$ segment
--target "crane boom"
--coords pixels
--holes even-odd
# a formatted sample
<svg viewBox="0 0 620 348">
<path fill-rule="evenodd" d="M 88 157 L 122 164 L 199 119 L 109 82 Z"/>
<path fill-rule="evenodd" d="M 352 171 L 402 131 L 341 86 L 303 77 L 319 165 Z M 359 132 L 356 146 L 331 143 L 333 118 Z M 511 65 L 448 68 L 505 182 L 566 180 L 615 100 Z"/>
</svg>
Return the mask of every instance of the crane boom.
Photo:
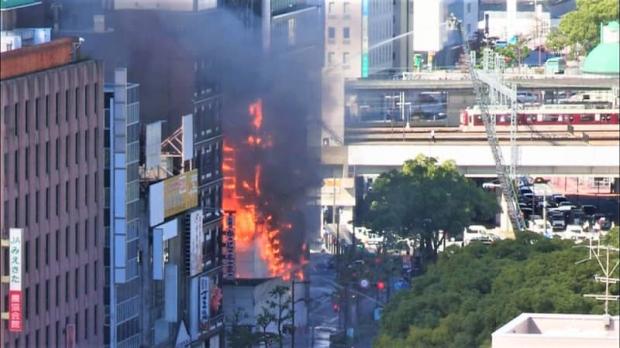
<svg viewBox="0 0 620 348">
<path fill-rule="evenodd" d="M 485 128 L 487 139 L 494 159 L 497 177 L 498 177 L 503 195 L 505 199 L 510 220 L 514 230 L 520 232 L 525 230 L 526 226 L 518 204 L 517 196 L 515 191 L 513 179 L 509 175 L 507 168 L 504 164 L 503 157 L 496 134 L 496 129 L 495 117 L 489 113 L 489 105 L 491 101 L 489 94 L 489 88 L 493 83 L 487 75 L 480 77 L 471 59 L 469 42 L 466 34 L 462 29 L 461 21 L 452 15 L 451 22 L 455 25 L 459 32 L 463 41 L 464 54 L 474 89 L 476 101 L 481 111 L 481 115 Z M 503 94 L 510 103 L 517 103 L 516 95 L 511 88 L 504 86 L 500 86 L 495 88 L 498 93 Z"/>
</svg>

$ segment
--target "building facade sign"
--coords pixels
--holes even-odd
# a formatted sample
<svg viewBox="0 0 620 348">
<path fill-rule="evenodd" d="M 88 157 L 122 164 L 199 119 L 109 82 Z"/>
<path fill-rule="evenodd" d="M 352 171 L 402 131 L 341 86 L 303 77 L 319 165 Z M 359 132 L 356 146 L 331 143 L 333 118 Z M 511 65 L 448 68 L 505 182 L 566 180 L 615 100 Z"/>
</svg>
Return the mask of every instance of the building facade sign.
<svg viewBox="0 0 620 348">
<path fill-rule="evenodd" d="M 164 189 L 164 218 L 172 216 L 197 206 L 198 202 L 197 179 L 197 170 L 193 170 L 167 179 L 163 181 Z"/>
<path fill-rule="evenodd" d="M 362 69 L 361 73 L 361 77 L 364 78 L 368 77 L 369 71 L 369 47 L 368 24 L 369 0 L 363 0 L 362 3 L 362 63 L 361 65 Z"/>
<path fill-rule="evenodd" d="M 203 231 L 203 215 L 202 210 L 197 210 L 190 214 L 190 262 L 190 276 L 194 276 L 202 272 L 204 268 L 203 255 L 204 232 Z"/>
<path fill-rule="evenodd" d="M 226 216 L 225 221 L 223 243 L 224 241 L 223 256 L 223 278 L 231 280 L 235 278 L 235 261 L 236 263 L 235 256 L 235 212 L 226 212 Z"/>
<path fill-rule="evenodd" d="M 10 332 L 20 332 L 23 330 L 22 311 L 22 286 L 21 282 L 22 274 L 22 241 L 23 229 L 11 228 L 9 232 L 9 264 L 10 268 L 9 277 L 9 295 L 8 299 L 9 311 L 9 315 L 8 328 Z"/>
<path fill-rule="evenodd" d="M 205 275 L 200 277 L 199 288 L 199 316 L 200 328 L 204 330 L 209 328 L 210 305 L 209 286 L 209 277 Z"/>
</svg>

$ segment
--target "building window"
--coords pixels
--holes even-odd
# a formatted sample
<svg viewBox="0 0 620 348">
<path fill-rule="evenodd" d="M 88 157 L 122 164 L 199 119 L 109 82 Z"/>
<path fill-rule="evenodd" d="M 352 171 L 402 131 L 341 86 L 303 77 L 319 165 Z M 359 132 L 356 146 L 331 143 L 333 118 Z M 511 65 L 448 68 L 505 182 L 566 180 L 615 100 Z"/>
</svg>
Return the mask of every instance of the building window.
<svg viewBox="0 0 620 348">
<path fill-rule="evenodd" d="M 345 65 L 349 64 L 349 54 L 348 52 L 344 52 L 342 58 L 343 65 Z"/>
<path fill-rule="evenodd" d="M 55 305 L 58 306 L 59 306 L 60 302 L 60 275 L 57 275 L 55 278 Z"/>
<path fill-rule="evenodd" d="M 49 220 L 49 216 L 50 206 L 49 208 L 50 202 L 50 191 L 49 187 L 47 187 L 45 193 L 45 216 L 46 220 Z"/>
<path fill-rule="evenodd" d="M 18 136 L 19 130 L 18 132 L 19 124 L 19 120 L 20 104 L 18 103 L 16 103 L 14 109 L 14 135 L 17 136 Z"/>
<path fill-rule="evenodd" d="M 95 305 L 94 307 L 93 320 L 94 328 L 93 332 L 96 337 L 98 333 L 98 326 L 97 328 L 98 320 L 98 305 Z M 95 273 L 96 275 L 96 272 Z"/>
<path fill-rule="evenodd" d="M 55 94 L 55 123 L 57 126 L 59 122 L 60 106 L 60 101 L 59 94 L 57 91 Z"/>
<path fill-rule="evenodd" d="M 46 174 L 49 174 L 50 168 L 50 152 L 49 141 L 46 141 L 45 148 L 45 166 Z"/>
<path fill-rule="evenodd" d="M 65 166 L 68 167 L 69 167 L 69 162 L 70 144 L 70 138 L 68 134 L 66 137 L 65 135 Z"/>
<path fill-rule="evenodd" d="M 75 153 L 75 163 L 77 164 L 79 163 L 79 159 L 80 141 L 80 136 L 79 132 L 75 134 L 75 141 L 74 145 Z"/>
<path fill-rule="evenodd" d="M 93 273 L 94 289 L 96 290 L 98 286 L 98 262 L 96 259 L 94 262 L 94 266 Z"/>
<path fill-rule="evenodd" d="M 60 338 L 61 334 L 59 321 L 56 321 L 55 324 L 55 347 L 60 347 Z"/>
<path fill-rule="evenodd" d="M 68 225 L 65 229 L 65 255 L 66 259 L 69 255 L 69 253 L 70 245 L 69 247 L 70 241 L 70 235 L 69 237 L 70 232 L 70 228 Z"/>
<path fill-rule="evenodd" d="M 79 254 L 79 223 L 76 223 L 75 226 L 75 231 L 74 229 L 75 237 L 74 243 L 75 249 L 75 253 L 78 254 Z"/>
<path fill-rule="evenodd" d="M 85 86 L 84 99 L 84 112 L 86 117 L 88 117 L 88 111 L 89 89 L 89 85 L 87 85 Z"/>
<path fill-rule="evenodd" d="M 98 138 L 99 140 L 98 133 L 98 128 L 97 126 L 94 130 L 94 135 L 93 133 L 94 139 L 94 158 L 97 158 L 98 156 L 98 142 L 99 144 Z"/>
<path fill-rule="evenodd" d="M 94 86 L 94 99 L 93 97 L 94 103 L 94 112 L 97 113 L 98 103 L 98 95 L 99 87 L 98 83 L 95 83 Z"/>
<path fill-rule="evenodd" d="M 35 223 L 38 223 L 39 221 L 39 217 L 40 213 L 39 209 L 40 195 L 38 189 L 35 193 L 35 200 L 34 204 L 35 208 Z"/>
<path fill-rule="evenodd" d="M 84 339 L 87 340 L 88 338 L 88 309 L 87 307 L 84 311 Z"/>
<path fill-rule="evenodd" d="M 335 3 L 334 1 L 330 1 L 328 5 L 328 13 L 330 14 L 334 13 L 335 7 Z"/>
<path fill-rule="evenodd" d="M 49 285 L 49 280 L 46 280 L 45 283 L 45 310 L 48 311 L 49 311 L 50 304 Z"/>
<path fill-rule="evenodd" d="M 40 256 L 39 258 L 40 252 L 40 239 L 41 238 L 37 237 L 35 239 L 35 270 L 38 270 L 40 265 Z"/>
<path fill-rule="evenodd" d="M 343 13 L 344 15 L 348 15 L 350 11 L 350 3 L 347 1 L 346 0 L 343 4 Z"/>
<path fill-rule="evenodd" d="M 61 231 L 57 230 L 55 232 L 55 260 L 58 261 L 59 259 L 60 238 L 60 232 Z"/>
<path fill-rule="evenodd" d="M 30 156 L 30 152 L 29 147 L 25 147 L 25 164 L 24 173 L 25 179 L 28 179 L 29 177 L 29 168 Z"/>
<path fill-rule="evenodd" d="M 46 234 L 45 237 L 45 246 L 44 244 L 45 250 L 44 258 L 45 260 L 45 265 L 49 265 L 49 251 L 50 247 L 49 238 L 49 234 Z"/>
<path fill-rule="evenodd" d="M 68 121 L 69 117 L 69 112 L 70 94 L 68 88 L 65 92 L 65 120 Z"/>
<path fill-rule="evenodd" d="M 39 284 L 36 284 L 35 287 L 35 315 L 39 315 L 40 297 L 40 288 Z"/>
<path fill-rule="evenodd" d="M 19 149 L 15 151 L 14 156 L 14 181 L 15 183 L 19 182 L 19 168 L 20 164 L 19 157 Z"/>
<path fill-rule="evenodd" d="M 26 240 L 24 244 L 24 272 L 27 273 L 29 272 L 30 258 L 30 241 Z"/>
<path fill-rule="evenodd" d="M 471 3 L 467 3 L 466 7 L 468 15 L 470 12 L 471 14 Z"/>
<path fill-rule="evenodd" d="M 79 177 L 75 179 L 75 185 L 74 189 L 75 197 L 75 208 L 78 209 L 79 209 L 79 198 L 78 200 L 79 194 Z"/>
<path fill-rule="evenodd" d="M 30 306 L 29 308 L 30 300 L 30 290 L 27 286 L 27 288 L 25 288 L 25 292 L 24 297 L 25 295 L 24 308 L 24 317 L 25 319 L 29 319 L 29 312 Z M 4 325 L 4 323 L 1 324 Z"/>
<path fill-rule="evenodd" d="M 39 131 L 39 125 L 40 117 L 39 112 L 40 114 L 40 110 L 39 106 L 40 102 L 39 98 L 36 98 L 35 101 L 35 116 L 34 114 L 35 122 L 35 130 Z"/>
<path fill-rule="evenodd" d="M 335 28 L 333 27 L 328 27 L 328 39 L 330 40 L 334 40 L 335 38 Z"/>
<path fill-rule="evenodd" d="M 93 231 L 93 235 L 94 245 L 97 246 L 98 242 L 98 216 L 95 216 L 94 218 Z M 95 268 L 96 270 L 96 267 Z"/>
<path fill-rule="evenodd" d="M 85 265 L 84 266 L 84 294 L 87 294 L 88 292 L 89 287 L 88 286 L 88 271 L 89 265 L 87 264 Z"/>
<path fill-rule="evenodd" d="M 25 216 L 25 225 L 26 227 L 29 226 L 29 220 L 30 202 L 30 198 L 29 194 L 25 194 L 25 210 L 24 208 Z"/>
<path fill-rule="evenodd" d="M 98 202 L 98 191 L 99 179 L 98 172 L 95 172 L 94 175 L 94 202 Z"/>
<path fill-rule="evenodd" d="M 68 270 L 65 274 L 65 302 L 68 302 L 69 300 L 69 291 L 70 277 L 70 273 Z"/>
<path fill-rule="evenodd" d="M 49 108 L 50 110 L 49 103 L 49 95 L 46 95 L 45 100 L 45 125 L 47 129 L 49 126 Z"/>
<path fill-rule="evenodd" d="M 85 134 L 84 149 L 84 154 L 85 154 L 84 158 L 87 163 L 90 152 L 89 143 L 89 130 L 85 130 Z"/>
<path fill-rule="evenodd" d="M 25 110 L 24 119 L 25 133 L 28 133 L 29 131 L 29 120 L 30 102 L 31 101 L 27 100 L 25 102 Z"/>
<path fill-rule="evenodd" d="M 328 55 L 328 64 L 331 65 L 335 63 L 334 61 L 335 53 L 333 52 L 329 52 Z"/>
<path fill-rule="evenodd" d="M 59 216 L 60 194 L 60 188 L 59 184 L 56 184 L 55 187 L 55 216 Z"/>
<path fill-rule="evenodd" d="M 89 221 L 87 220 L 85 220 L 84 225 L 84 249 L 87 250 L 88 250 L 89 232 Z"/>
<path fill-rule="evenodd" d="M 39 176 L 40 168 L 39 162 L 40 160 L 40 148 L 39 144 L 36 144 L 35 147 L 35 156 L 34 160 L 35 164 L 35 176 L 37 177 Z"/>
<path fill-rule="evenodd" d="M 79 268 L 76 268 L 74 272 L 74 293 L 76 300 L 79 296 Z M 76 323 L 77 325 L 77 321 L 76 319 Z"/>
<path fill-rule="evenodd" d="M 66 181 L 65 184 L 65 193 L 64 191 L 65 197 L 65 211 L 68 212 L 69 206 L 69 195 L 70 197 L 69 188 L 69 181 Z"/>
<path fill-rule="evenodd" d="M 75 92 L 74 109 L 75 112 L 74 117 L 77 118 L 78 118 L 79 102 L 79 88 L 75 88 Z"/>
<path fill-rule="evenodd" d="M 343 30 L 343 36 L 344 40 L 349 40 L 350 38 L 350 28 L 348 27 L 344 27 Z"/>
<path fill-rule="evenodd" d="M 59 166 L 60 148 L 60 140 L 61 139 L 57 138 L 55 140 L 55 151 L 54 155 L 55 163 L 55 169 L 58 170 L 59 170 Z"/>
<path fill-rule="evenodd" d="M 15 200 L 15 204 L 14 206 L 15 210 L 14 223 L 16 227 L 22 226 L 20 224 L 20 213 L 19 215 L 20 202 L 19 197 L 16 197 Z"/>
<path fill-rule="evenodd" d="M 84 202 L 85 206 L 88 206 L 88 204 L 89 199 L 88 192 L 89 176 L 90 175 L 86 174 L 84 180 Z"/>
</svg>

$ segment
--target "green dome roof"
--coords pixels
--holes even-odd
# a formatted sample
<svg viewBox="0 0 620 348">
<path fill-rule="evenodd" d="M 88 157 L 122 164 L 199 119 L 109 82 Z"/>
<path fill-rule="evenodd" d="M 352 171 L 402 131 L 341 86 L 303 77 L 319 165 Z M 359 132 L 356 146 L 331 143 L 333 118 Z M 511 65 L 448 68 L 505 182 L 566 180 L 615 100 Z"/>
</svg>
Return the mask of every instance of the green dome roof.
<svg viewBox="0 0 620 348">
<path fill-rule="evenodd" d="M 620 45 L 618 37 L 618 33 L 620 30 L 620 23 L 617 21 L 613 21 L 604 26 L 601 25 L 600 39 L 601 43 L 590 52 L 587 57 L 582 68 L 583 73 L 602 74 L 620 74 Z"/>
<path fill-rule="evenodd" d="M 603 43 L 594 48 L 588 55 L 583 65 L 582 70 L 584 73 L 601 74 L 620 74 L 620 44 L 616 42 L 617 43 Z"/>
</svg>

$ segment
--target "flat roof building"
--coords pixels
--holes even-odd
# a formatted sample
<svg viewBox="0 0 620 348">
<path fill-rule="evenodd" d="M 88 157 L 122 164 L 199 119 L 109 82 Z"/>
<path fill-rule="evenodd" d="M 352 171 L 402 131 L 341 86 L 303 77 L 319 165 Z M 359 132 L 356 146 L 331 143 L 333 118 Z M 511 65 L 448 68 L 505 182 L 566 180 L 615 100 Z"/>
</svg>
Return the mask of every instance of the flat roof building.
<svg viewBox="0 0 620 348">
<path fill-rule="evenodd" d="M 73 342 L 77 346 L 103 346 L 104 292 L 104 269 L 103 210 L 104 206 L 103 177 L 103 64 L 93 60 L 76 60 L 74 40 L 66 38 L 46 43 L 1 53 L 0 105 L 0 223 L 3 238 L 7 237 L 10 228 L 22 228 L 22 314 L 23 330 L 19 332 L 5 332 L 0 343 L 3 347 L 23 347 L 64 346 Z M 0 300 L 2 307 L 6 300 L 7 286 L 2 283 Z M 3 265 L 2 276 L 7 275 L 9 266 Z"/>
<path fill-rule="evenodd" d="M 619 316 L 576 314 L 555 314 L 533 313 L 523 313 L 492 333 L 492 348 L 519 348 L 523 347 L 534 348 L 560 347 L 567 348 L 576 347 L 617 348 L 620 343 Z"/>
</svg>

